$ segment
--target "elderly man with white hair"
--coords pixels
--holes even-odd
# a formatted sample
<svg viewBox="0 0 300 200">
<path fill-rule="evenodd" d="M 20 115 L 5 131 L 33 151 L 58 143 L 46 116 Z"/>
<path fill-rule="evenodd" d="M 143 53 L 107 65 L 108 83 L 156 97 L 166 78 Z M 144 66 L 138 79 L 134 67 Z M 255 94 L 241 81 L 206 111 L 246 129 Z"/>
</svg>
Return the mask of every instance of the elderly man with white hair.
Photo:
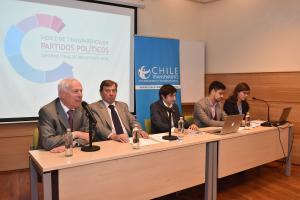
<svg viewBox="0 0 300 200">
<path fill-rule="evenodd" d="M 88 129 L 88 123 L 83 111 L 81 107 L 82 97 L 82 85 L 78 80 L 74 79 L 64 79 L 59 82 L 58 87 L 58 98 L 46 105 L 42 107 L 39 111 L 38 129 L 39 131 L 39 148 L 42 148 L 46 150 L 51 150 L 51 152 L 60 152 L 64 151 L 64 143 L 63 136 L 66 132 L 68 128 L 72 130 L 73 139 L 79 142 L 88 142 L 89 138 Z"/>
</svg>

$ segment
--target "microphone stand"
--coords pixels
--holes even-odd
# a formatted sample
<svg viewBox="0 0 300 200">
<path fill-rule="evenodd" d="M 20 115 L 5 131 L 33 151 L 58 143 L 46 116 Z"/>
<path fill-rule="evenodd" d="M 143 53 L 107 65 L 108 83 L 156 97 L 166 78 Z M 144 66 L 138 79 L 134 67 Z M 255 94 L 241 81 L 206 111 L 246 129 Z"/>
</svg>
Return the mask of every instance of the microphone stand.
<svg viewBox="0 0 300 200">
<path fill-rule="evenodd" d="M 261 126 L 268 127 L 272 127 L 272 122 L 270 122 L 269 106 L 268 102 L 264 100 L 260 99 L 258 99 L 255 97 L 254 97 L 251 99 L 261 101 L 265 103 L 266 103 L 267 107 L 267 121 L 262 123 L 261 122 Z"/>
<path fill-rule="evenodd" d="M 95 131 L 96 127 L 96 123 L 92 122 L 94 121 L 89 119 L 89 145 L 87 146 L 83 146 L 81 149 L 81 151 L 88 152 L 92 152 L 100 150 L 100 146 L 92 145 L 93 134 Z"/>
<path fill-rule="evenodd" d="M 172 121 L 171 113 L 172 115 L 172 111 L 169 107 L 167 110 L 169 114 L 169 135 L 165 136 L 162 137 L 162 139 L 171 141 L 173 140 L 177 140 L 178 138 L 177 136 L 171 135 L 172 124 L 171 119 Z"/>
</svg>

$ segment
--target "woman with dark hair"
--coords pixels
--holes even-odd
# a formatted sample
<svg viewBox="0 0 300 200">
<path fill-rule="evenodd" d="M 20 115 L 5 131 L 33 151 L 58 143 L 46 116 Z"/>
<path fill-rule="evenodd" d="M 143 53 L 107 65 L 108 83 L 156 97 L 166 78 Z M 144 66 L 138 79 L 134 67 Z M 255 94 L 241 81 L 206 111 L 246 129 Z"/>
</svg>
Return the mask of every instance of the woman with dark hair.
<svg viewBox="0 0 300 200">
<path fill-rule="evenodd" d="M 250 92 L 250 87 L 245 83 L 239 83 L 235 88 L 233 94 L 225 101 L 224 106 L 223 108 L 227 115 L 233 115 L 242 114 L 246 115 L 246 114 L 249 110 L 249 105 L 247 101 L 247 98 Z"/>
</svg>

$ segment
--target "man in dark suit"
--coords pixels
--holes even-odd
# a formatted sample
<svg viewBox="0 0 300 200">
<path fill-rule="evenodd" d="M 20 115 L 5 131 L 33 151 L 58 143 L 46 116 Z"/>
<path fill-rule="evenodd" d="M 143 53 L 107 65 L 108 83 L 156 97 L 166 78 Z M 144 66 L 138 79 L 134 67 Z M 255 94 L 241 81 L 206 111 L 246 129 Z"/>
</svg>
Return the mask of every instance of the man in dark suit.
<svg viewBox="0 0 300 200">
<path fill-rule="evenodd" d="M 88 128 L 88 124 L 82 108 L 80 107 L 82 99 L 82 88 L 81 84 L 78 80 L 74 79 L 65 79 L 60 81 L 58 85 L 58 98 L 46 105 L 42 107 L 39 111 L 38 129 L 39 131 L 39 147 L 47 150 L 51 150 L 51 152 L 60 152 L 64 151 L 64 135 L 69 127 L 72 132 L 73 138 L 79 143 L 83 142 L 88 142 L 89 138 L 89 134 L 87 132 Z"/>
<path fill-rule="evenodd" d="M 176 99 L 176 88 L 169 84 L 165 84 L 167 85 L 164 85 L 160 88 L 159 93 L 160 100 L 159 100 L 155 102 L 150 105 L 151 127 L 152 134 L 153 133 L 159 133 L 168 132 L 170 127 L 169 116 L 169 111 L 171 111 L 171 122 L 172 132 L 177 132 L 178 122 L 180 117 L 180 113 L 178 107 L 179 106 L 175 103 Z M 185 128 L 189 128 L 196 130 L 199 128 L 194 124 L 191 124 L 185 123 Z"/>
<path fill-rule="evenodd" d="M 140 129 L 140 124 L 136 121 L 135 117 L 130 113 L 128 107 L 126 103 L 118 101 L 115 101 L 116 97 L 118 84 L 111 80 L 103 80 L 100 86 L 100 93 L 102 100 L 92 103 L 90 106 L 92 110 L 97 121 L 96 139 L 100 139 L 105 140 L 110 139 L 124 143 L 129 142 L 128 138 L 132 136 L 132 130 L 136 124 Z M 148 138 L 148 134 L 142 130 L 140 133 L 143 138 Z"/>
</svg>

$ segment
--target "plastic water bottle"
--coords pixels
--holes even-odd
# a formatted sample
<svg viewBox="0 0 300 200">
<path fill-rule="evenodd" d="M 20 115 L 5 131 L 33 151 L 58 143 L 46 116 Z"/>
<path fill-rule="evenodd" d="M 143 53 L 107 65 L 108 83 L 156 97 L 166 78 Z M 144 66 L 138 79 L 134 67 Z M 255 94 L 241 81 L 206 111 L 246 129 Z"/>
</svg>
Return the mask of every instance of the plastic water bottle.
<svg viewBox="0 0 300 200">
<path fill-rule="evenodd" d="M 181 140 L 184 136 L 184 122 L 183 117 L 180 117 L 180 120 L 178 122 L 178 138 Z"/>
<path fill-rule="evenodd" d="M 72 130 L 68 128 L 66 134 L 64 135 L 65 149 L 65 156 L 68 157 L 72 156 L 73 154 L 73 136 L 71 131 Z"/>
<path fill-rule="evenodd" d="M 139 149 L 140 147 L 140 130 L 138 126 L 139 125 L 134 125 L 133 132 L 132 130 L 133 140 L 133 148 L 135 149 Z"/>
<path fill-rule="evenodd" d="M 247 112 L 245 118 L 245 127 L 246 127 L 250 128 L 251 122 L 250 118 L 250 114 L 251 113 Z"/>
</svg>

